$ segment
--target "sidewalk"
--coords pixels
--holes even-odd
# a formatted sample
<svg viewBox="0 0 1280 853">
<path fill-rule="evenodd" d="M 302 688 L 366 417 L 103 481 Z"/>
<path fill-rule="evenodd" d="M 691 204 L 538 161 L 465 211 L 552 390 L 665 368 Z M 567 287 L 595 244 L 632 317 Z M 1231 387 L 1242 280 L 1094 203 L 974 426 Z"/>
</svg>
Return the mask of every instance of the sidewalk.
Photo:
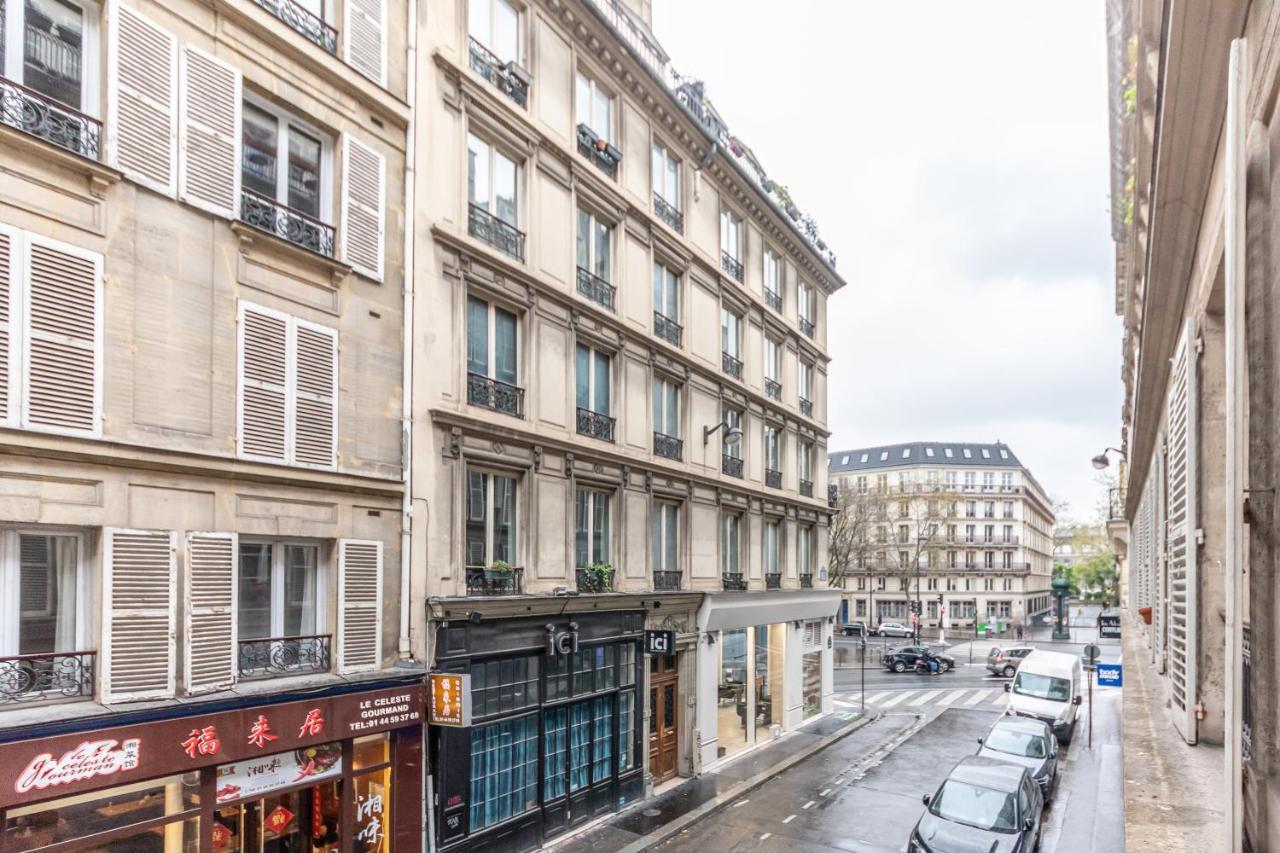
<svg viewBox="0 0 1280 853">
<path fill-rule="evenodd" d="M 692 823 L 714 812 L 792 766 L 804 760 L 876 719 L 872 714 L 864 717 L 848 712 L 838 712 L 783 737 L 776 742 L 759 748 L 720 769 L 683 781 L 655 797 L 638 803 L 577 835 L 548 843 L 543 849 L 564 853 L 597 853 L 604 850 L 620 853 L 637 853 L 650 848 L 677 834 Z"/>
</svg>

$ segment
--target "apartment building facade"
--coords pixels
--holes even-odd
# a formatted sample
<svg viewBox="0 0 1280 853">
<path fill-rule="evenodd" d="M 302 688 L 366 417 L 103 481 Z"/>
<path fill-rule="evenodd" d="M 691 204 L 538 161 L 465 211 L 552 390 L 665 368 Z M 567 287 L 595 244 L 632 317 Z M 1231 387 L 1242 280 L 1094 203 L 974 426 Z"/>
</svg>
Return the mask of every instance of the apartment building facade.
<svg viewBox="0 0 1280 853">
<path fill-rule="evenodd" d="M 405 1 L 261 2 L 28 0 L 0 5 L 0 582 L 0 845 L 7 849 L 258 850 L 275 843 L 299 850 L 305 839 L 353 850 L 420 850 L 423 795 L 422 667 L 411 664 L 413 627 L 401 614 L 402 455 L 403 197 L 409 122 Z"/>
<path fill-rule="evenodd" d="M 832 593 L 819 581 L 825 561 L 826 475 L 814 464 L 826 446 L 826 299 L 844 284 L 816 230 L 708 105 L 700 84 L 680 79 L 649 27 L 647 4 L 616 0 L 472 0 L 433 7 L 418 50 L 419 163 L 432 163 L 418 195 L 414 271 L 414 334 L 413 516 L 415 554 L 424 553 L 433 666 L 469 675 L 475 711 L 470 729 L 432 728 L 433 829 L 441 849 L 527 849 L 646 794 L 654 782 L 700 772 L 830 710 Z M 668 654 L 643 646 L 646 631 L 671 631 Z"/>
<path fill-rule="evenodd" d="M 1042 487 L 1006 444 L 913 443 L 837 451 L 829 454 L 828 479 L 836 489 L 838 508 L 853 520 L 841 556 L 848 564 L 836 567 L 843 579 L 842 619 L 862 621 L 872 628 L 886 621 L 912 624 L 912 603 L 921 602 L 921 628 L 952 633 L 972 632 L 980 626 L 992 625 L 994 630 L 1025 624 L 1050 610 L 1055 520 L 1051 504 Z"/>
</svg>

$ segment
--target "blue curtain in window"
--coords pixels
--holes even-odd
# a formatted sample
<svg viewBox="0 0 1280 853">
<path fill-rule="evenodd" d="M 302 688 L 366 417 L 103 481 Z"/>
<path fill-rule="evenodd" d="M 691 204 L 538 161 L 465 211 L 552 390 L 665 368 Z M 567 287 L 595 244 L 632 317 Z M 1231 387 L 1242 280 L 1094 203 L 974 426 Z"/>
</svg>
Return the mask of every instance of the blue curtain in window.
<svg viewBox="0 0 1280 853">
<path fill-rule="evenodd" d="M 562 707 L 545 712 L 544 720 L 544 799 L 550 800 L 564 796 L 566 783 L 565 774 L 566 742 L 566 710 Z"/>
<path fill-rule="evenodd" d="M 635 722 L 633 713 L 635 697 L 634 691 L 623 691 L 619 695 L 618 769 L 620 773 L 632 769 L 634 760 L 633 739 L 634 733 L 633 729 Z"/>
<path fill-rule="evenodd" d="M 593 728 L 594 754 L 592 782 L 606 781 L 611 775 L 613 730 L 613 696 L 596 698 L 593 703 Z"/>
<path fill-rule="evenodd" d="M 504 821 L 536 806 L 536 795 L 538 753 L 536 717 L 526 717 L 474 729 L 472 735 L 470 824 L 473 831 Z"/>
<path fill-rule="evenodd" d="M 576 791 L 589 785 L 591 728 L 591 710 L 588 702 L 580 702 L 570 707 L 570 750 L 569 791 Z"/>
</svg>

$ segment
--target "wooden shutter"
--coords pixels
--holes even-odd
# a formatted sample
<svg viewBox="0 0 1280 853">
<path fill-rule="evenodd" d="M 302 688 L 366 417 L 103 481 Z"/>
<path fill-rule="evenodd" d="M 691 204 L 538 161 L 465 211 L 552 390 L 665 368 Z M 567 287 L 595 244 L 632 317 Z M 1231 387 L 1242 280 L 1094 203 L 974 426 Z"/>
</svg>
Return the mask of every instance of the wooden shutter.
<svg viewBox="0 0 1280 853">
<path fill-rule="evenodd" d="M 241 456 L 279 462 L 286 462 L 287 432 L 287 393 L 289 318 L 285 315 L 259 307 L 241 303 L 239 331 L 239 422 L 238 450 Z"/>
<path fill-rule="evenodd" d="M 386 78 L 386 15 L 385 0 L 347 0 L 345 7 L 346 62 L 358 71 L 381 85 L 385 86 Z"/>
<path fill-rule="evenodd" d="M 182 52 L 179 108 L 180 150 L 179 195 L 186 202 L 224 217 L 235 218 L 238 206 L 240 171 L 241 77 L 236 69 L 210 55 L 187 45 Z"/>
<path fill-rule="evenodd" d="M 383 278 L 384 235 L 385 160 L 382 155 L 345 133 L 343 137 L 342 258 L 359 272 L 379 281 Z"/>
<path fill-rule="evenodd" d="M 108 162 L 134 181 L 169 196 L 175 196 L 177 152 L 177 88 L 178 68 L 177 43 L 174 36 L 127 6 L 115 2 L 108 10 Z"/>
<path fill-rule="evenodd" d="M 12 319 L 13 315 L 14 295 L 19 278 L 18 261 L 20 254 L 20 234 L 16 230 L 0 225 L 0 424 L 12 424 L 14 414 L 11 407 L 13 402 L 12 367 L 16 360 L 10 355 L 14 342 Z"/>
<path fill-rule="evenodd" d="M 175 604 L 177 583 L 174 534 L 169 531 L 131 530 L 107 528 L 104 532 L 103 589 L 101 687 L 103 702 L 110 703 L 121 701 L 172 697 L 175 692 Z"/>
<path fill-rule="evenodd" d="M 295 319 L 296 336 L 295 340 L 294 425 L 294 460 L 296 464 L 329 468 L 335 467 L 336 436 L 337 334 L 334 330 Z"/>
<path fill-rule="evenodd" d="M 234 682 L 237 669 L 238 652 L 236 625 L 237 574 L 236 569 L 237 538 L 235 533 L 187 533 L 186 549 L 185 664 L 185 685 L 187 693 L 197 693 L 226 688 Z"/>
<path fill-rule="evenodd" d="M 383 559 L 382 542 L 344 539 L 339 541 L 339 557 L 338 670 L 342 672 L 376 669 L 381 661 L 382 608 L 382 571 Z"/>
<path fill-rule="evenodd" d="M 25 326 L 26 333 L 25 412 L 24 421 L 27 426 L 59 432 L 96 435 L 100 434 L 101 360 L 101 282 L 102 260 L 100 255 L 28 234 L 26 264 L 27 290 Z"/>
<path fill-rule="evenodd" d="M 1167 486 L 1167 585 L 1168 605 L 1166 633 L 1172 716 L 1175 726 L 1189 744 L 1196 744 L 1197 662 L 1197 423 L 1198 407 L 1196 334 L 1194 320 L 1188 319 L 1173 359 L 1167 428 L 1168 451 L 1166 464 Z"/>
</svg>

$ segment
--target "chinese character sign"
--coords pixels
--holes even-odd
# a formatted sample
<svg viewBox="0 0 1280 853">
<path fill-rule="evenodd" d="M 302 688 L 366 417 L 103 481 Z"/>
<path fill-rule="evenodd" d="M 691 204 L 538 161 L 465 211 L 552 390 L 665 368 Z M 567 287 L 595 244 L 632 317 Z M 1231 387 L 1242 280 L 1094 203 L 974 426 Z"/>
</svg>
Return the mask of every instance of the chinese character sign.
<svg viewBox="0 0 1280 853">
<path fill-rule="evenodd" d="M 360 776 L 355 779 L 356 808 L 353 832 L 354 850 L 358 853 L 385 853 L 390 849 L 387 835 L 390 807 L 389 768 Z"/>
<path fill-rule="evenodd" d="M 442 673 L 430 673 L 430 723 L 441 726 L 460 727 L 469 726 L 471 722 L 470 674 Z"/>
<path fill-rule="evenodd" d="M 202 728 L 192 729 L 187 738 L 181 744 L 182 749 L 186 752 L 189 757 L 194 758 L 198 755 L 212 756 L 217 754 L 221 745 L 215 726 L 207 726 Z"/>
</svg>

